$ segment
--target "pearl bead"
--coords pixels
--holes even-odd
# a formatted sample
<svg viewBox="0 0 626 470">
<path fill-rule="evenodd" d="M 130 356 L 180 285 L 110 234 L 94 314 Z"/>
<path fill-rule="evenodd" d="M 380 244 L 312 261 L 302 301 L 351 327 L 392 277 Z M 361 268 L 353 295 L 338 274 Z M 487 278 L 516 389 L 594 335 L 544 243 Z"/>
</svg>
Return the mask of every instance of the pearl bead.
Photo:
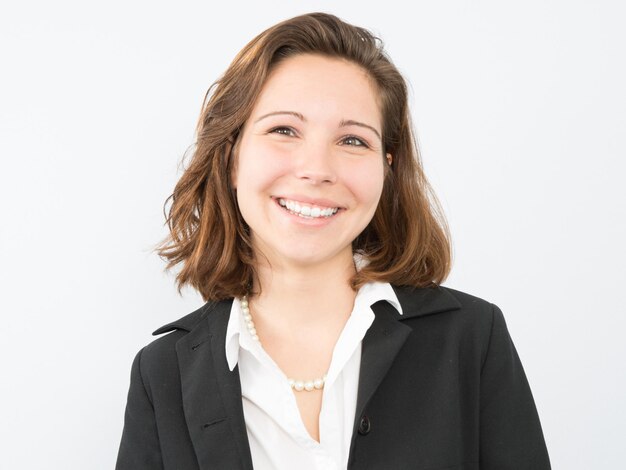
<svg viewBox="0 0 626 470">
<path fill-rule="evenodd" d="M 308 391 L 319 390 L 323 389 L 326 381 L 326 374 L 323 377 L 305 381 L 288 378 L 288 385 L 294 390 L 299 392 L 304 390 Z M 240 303 L 243 316 L 248 330 L 253 340 L 260 344 L 260 340 L 257 333 L 249 308 L 249 304 L 245 296 Z"/>
</svg>

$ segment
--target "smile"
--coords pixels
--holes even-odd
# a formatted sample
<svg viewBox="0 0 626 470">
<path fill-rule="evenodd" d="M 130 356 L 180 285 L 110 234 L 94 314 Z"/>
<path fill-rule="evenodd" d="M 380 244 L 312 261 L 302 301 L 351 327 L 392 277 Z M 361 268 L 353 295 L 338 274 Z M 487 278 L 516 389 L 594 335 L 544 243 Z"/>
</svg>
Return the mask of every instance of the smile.
<svg viewBox="0 0 626 470">
<path fill-rule="evenodd" d="M 334 207 L 336 208 L 318 206 L 305 204 L 295 201 L 279 198 L 277 203 L 291 213 L 306 218 L 327 218 L 335 215 L 340 208 Z"/>
</svg>

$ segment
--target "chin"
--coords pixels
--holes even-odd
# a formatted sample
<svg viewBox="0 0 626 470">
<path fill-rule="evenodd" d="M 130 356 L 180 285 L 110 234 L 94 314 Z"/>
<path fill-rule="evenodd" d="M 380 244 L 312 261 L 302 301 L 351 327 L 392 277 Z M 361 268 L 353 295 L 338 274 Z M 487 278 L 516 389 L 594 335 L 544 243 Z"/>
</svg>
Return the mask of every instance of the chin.
<svg viewBox="0 0 626 470">
<path fill-rule="evenodd" d="M 317 247 L 305 246 L 300 245 L 289 251 L 283 251 L 276 252 L 275 257 L 267 257 L 270 261 L 274 258 L 281 264 L 287 266 L 287 265 L 301 267 L 299 268 L 320 266 L 324 264 L 336 262 L 342 264 L 344 257 L 349 264 L 352 259 L 351 245 L 348 252 L 346 248 L 336 251 L 327 251 L 321 252 Z"/>
</svg>

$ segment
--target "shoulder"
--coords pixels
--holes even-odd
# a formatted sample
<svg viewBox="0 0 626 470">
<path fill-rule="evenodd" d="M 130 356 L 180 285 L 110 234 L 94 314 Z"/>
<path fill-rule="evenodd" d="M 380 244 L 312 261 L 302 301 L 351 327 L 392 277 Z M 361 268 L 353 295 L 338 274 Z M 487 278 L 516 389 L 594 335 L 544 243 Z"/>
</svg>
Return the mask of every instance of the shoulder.
<svg viewBox="0 0 626 470">
<path fill-rule="evenodd" d="M 438 351 L 446 357 L 462 357 L 475 366 L 482 367 L 491 349 L 496 355 L 500 349 L 491 347 L 495 343 L 504 345 L 511 343 L 502 313 L 496 305 L 484 299 L 468 293 L 447 287 L 438 286 L 419 289 L 403 287 L 394 287 L 404 312 L 396 318 L 403 324 L 411 328 L 412 348 L 430 348 L 429 350 Z"/>
<path fill-rule="evenodd" d="M 449 295 L 455 298 L 460 305 L 460 309 L 468 315 L 472 315 L 491 320 L 495 311 L 499 308 L 488 300 L 476 296 L 469 293 L 446 287 L 439 287 Z"/>
<path fill-rule="evenodd" d="M 436 286 L 424 288 L 418 288 L 407 286 L 392 286 L 395 292 L 399 301 L 403 308 L 404 318 L 429 315 L 438 313 L 459 311 L 466 315 L 491 316 L 494 309 L 495 305 L 486 300 L 468 293 L 447 287 L 441 286 Z"/>
<path fill-rule="evenodd" d="M 442 286 L 423 288 L 393 286 L 403 310 L 403 314 L 397 318 L 403 323 L 414 328 L 427 328 L 431 331 L 440 331 L 447 336 L 467 337 L 468 334 L 481 342 L 488 341 L 495 321 L 499 319 L 504 322 L 500 309 L 495 305 L 487 300 L 462 291 Z"/>
<path fill-rule="evenodd" d="M 155 330 L 152 334 L 160 336 L 141 349 L 136 359 L 143 376 L 152 376 L 159 371 L 166 371 L 168 366 L 177 367 L 177 361 L 176 344 L 192 332 L 202 329 L 207 330 L 206 334 L 218 333 L 209 331 L 209 323 L 213 323 L 214 329 L 225 322 L 208 322 L 212 316 L 219 316 L 227 319 L 230 312 L 230 307 L 232 303 L 232 299 L 221 301 L 209 301 L 199 308 Z"/>
</svg>

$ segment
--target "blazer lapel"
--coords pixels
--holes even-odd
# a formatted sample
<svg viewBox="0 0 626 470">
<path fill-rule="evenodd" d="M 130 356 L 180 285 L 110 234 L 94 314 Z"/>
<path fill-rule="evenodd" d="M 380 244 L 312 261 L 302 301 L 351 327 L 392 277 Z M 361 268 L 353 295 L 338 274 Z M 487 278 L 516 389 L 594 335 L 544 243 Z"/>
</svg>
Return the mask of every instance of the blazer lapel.
<svg viewBox="0 0 626 470">
<path fill-rule="evenodd" d="M 216 304 L 214 308 L 209 308 L 204 318 L 186 335 L 177 342 L 176 347 L 179 363 L 184 412 L 191 438 L 201 470 L 219 468 L 252 470 L 252 462 L 244 420 L 238 367 L 231 372 L 228 367 L 224 349 L 225 337 L 231 304 L 230 300 Z"/>
<path fill-rule="evenodd" d="M 393 287 L 404 311 L 402 315 L 386 301 L 380 301 L 371 306 L 376 318 L 365 335 L 362 342 L 362 351 L 357 402 L 351 445 L 351 454 L 360 420 L 369 401 L 376 391 L 390 368 L 412 330 L 409 326 L 402 324 L 401 320 L 458 309 L 462 306 L 448 291 L 440 287 L 424 288 L 400 287 Z"/>
<path fill-rule="evenodd" d="M 374 321 L 366 333 L 363 339 L 358 392 L 355 419 L 352 438 L 353 442 L 356 431 L 365 407 L 383 379 L 411 331 L 409 327 L 398 322 L 395 318 L 398 314 L 394 307 L 385 301 L 381 301 L 372 306 L 375 316 Z"/>
</svg>

